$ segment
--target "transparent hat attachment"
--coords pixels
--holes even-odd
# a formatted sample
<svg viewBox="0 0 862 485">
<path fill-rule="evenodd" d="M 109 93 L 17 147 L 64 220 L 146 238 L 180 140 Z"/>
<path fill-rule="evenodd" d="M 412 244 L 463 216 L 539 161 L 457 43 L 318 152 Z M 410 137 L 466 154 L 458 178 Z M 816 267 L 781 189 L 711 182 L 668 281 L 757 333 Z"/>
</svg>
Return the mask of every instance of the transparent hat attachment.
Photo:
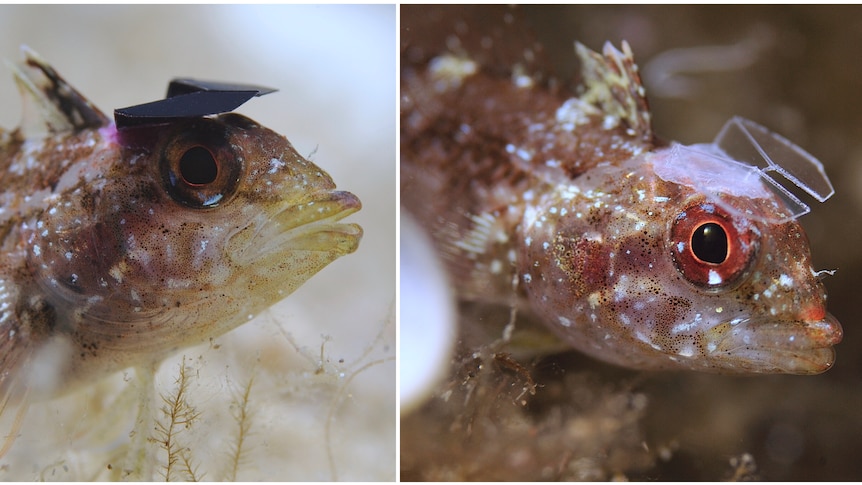
<svg viewBox="0 0 862 485">
<path fill-rule="evenodd" d="M 783 207 L 777 207 L 774 213 L 760 215 L 748 213 L 740 214 L 747 217 L 758 219 L 771 223 L 783 223 L 809 213 L 811 208 L 787 188 L 794 186 L 822 203 L 835 193 L 820 161 L 785 138 L 749 120 L 735 116 L 725 124 L 712 143 L 688 146 L 674 144 L 672 157 L 679 163 L 694 155 L 699 161 L 698 171 L 701 176 L 704 171 L 712 172 L 709 177 L 698 176 L 689 181 L 711 201 L 732 213 L 742 212 L 718 196 L 729 180 L 733 180 L 733 191 L 748 196 L 752 195 L 742 192 L 758 190 L 750 185 L 755 177 L 782 202 Z M 745 185 L 752 189 L 742 189 Z"/>
</svg>

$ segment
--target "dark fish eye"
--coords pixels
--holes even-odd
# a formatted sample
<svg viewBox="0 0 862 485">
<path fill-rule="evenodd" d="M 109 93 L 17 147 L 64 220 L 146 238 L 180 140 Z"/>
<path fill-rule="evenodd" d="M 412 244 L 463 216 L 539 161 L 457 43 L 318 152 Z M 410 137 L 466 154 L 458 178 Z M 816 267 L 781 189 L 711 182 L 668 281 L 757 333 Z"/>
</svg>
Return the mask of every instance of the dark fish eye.
<svg viewBox="0 0 862 485">
<path fill-rule="evenodd" d="M 728 243 L 727 234 L 720 224 L 713 222 L 710 222 L 699 225 L 692 235 L 691 240 L 691 249 L 695 257 L 707 263 L 720 264 L 724 262 L 727 258 L 728 252 Z"/>
<path fill-rule="evenodd" d="M 710 288 L 720 288 L 729 286 L 738 281 L 747 271 L 754 259 L 759 241 L 755 232 L 750 228 L 739 229 L 733 222 L 732 216 L 711 204 L 694 204 L 678 215 L 672 223 L 670 243 L 672 256 L 678 271 L 689 281 L 699 286 Z"/>
<path fill-rule="evenodd" d="M 235 152 L 227 140 L 224 128 L 207 121 L 190 126 L 186 126 L 169 140 L 162 151 L 160 170 L 166 191 L 176 201 L 191 208 L 202 209 L 212 208 L 225 203 L 236 193 L 242 172 L 242 160 Z"/>
<path fill-rule="evenodd" d="M 218 163 L 211 152 L 205 148 L 200 146 L 196 146 L 187 150 L 182 156 L 179 162 L 179 172 L 183 180 L 190 185 L 205 185 L 215 181 L 218 174 Z"/>
</svg>

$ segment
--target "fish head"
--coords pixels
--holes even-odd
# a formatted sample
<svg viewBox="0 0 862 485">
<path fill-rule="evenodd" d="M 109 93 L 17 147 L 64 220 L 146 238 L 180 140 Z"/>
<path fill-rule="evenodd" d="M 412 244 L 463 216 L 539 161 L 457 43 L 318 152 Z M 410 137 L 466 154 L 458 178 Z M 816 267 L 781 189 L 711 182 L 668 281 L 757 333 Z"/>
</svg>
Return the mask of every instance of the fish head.
<svg viewBox="0 0 862 485">
<path fill-rule="evenodd" d="M 742 166 L 729 165 L 707 154 L 684 152 L 685 164 L 680 164 L 680 153 L 671 147 L 645 153 L 624 163 L 598 167 L 576 187 L 564 187 L 546 197 L 528 217 L 529 243 L 526 247 L 523 284 L 528 297 L 557 334 L 578 349 L 606 361 L 641 369 L 683 369 L 736 374 L 759 373 L 817 374 L 831 368 L 836 357 L 832 346 L 842 341 L 842 326 L 826 310 L 826 295 L 819 272 L 813 270 L 808 240 L 796 217 L 787 217 L 786 202 Z"/>
<path fill-rule="evenodd" d="M 676 273 L 662 283 L 675 289 L 676 300 L 689 307 L 689 311 L 675 311 L 676 318 L 653 328 L 653 342 L 695 361 L 704 369 L 738 373 L 760 372 L 802 374 L 816 374 L 831 368 L 835 359 L 834 345 L 842 340 L 842 327 L 826 310 L 826 293 L 821 280 L 824 272 L 815 271 L 812 264 L 809 243 L 801 224 L 796 219 L 778 223 L 745 217 L 744 212 L 755 215 L 769 209 L 766 199 L 726 198 L 727 205 L 742 209 L 736 213 L 728 212 L 697 194 L 688 198 L 672 219 L 666 233 L 668 249 Z"/>
<path fill-rule="evenodd" d="M 54 306 L 71 309 L 63 324 L 76 340 L 94 340 L 100 349 L 151 356 L 167 353 L 184 346 L 204 342 L 238 326 L 286 296 L 330 262 L 357 249 L 362 233 L 360 226 L 340 221 L 362 207 L 357 196 L 338 189 L 325 171 L 299 154 L 286 138 L 241 115 L 230 113 L 117 130 L 113 125 L 100 129 L 84 167 L 59 182 L 50 206 L 32 225 L 30 247 L 40 246 L 37 254 L 31 252 L 29 263 Z"/>
</svg>

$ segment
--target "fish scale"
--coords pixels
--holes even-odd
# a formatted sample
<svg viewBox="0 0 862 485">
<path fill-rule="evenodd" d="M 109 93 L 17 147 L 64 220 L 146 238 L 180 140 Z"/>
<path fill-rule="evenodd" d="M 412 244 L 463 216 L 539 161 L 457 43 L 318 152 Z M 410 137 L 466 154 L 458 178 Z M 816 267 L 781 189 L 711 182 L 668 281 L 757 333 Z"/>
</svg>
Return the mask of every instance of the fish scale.
<svg viewBox="0 0 862 485">
<path fill-rule="evenodd" d="M 747 120 L 732 118 L 713 143 L 686 146 L 661 140 L 651 130 L 649 108 L 631 48 L 624 42 L 620 51 L 607 43 L 600 54 L 576 43 L 584 83 L 576 97 L 539 74 L 529 76 L 520 65 L 511 66 L 509 77 L 498 67 L 483 66 L 465 52 L 431 54 L 408 44 L 402 47 L 401 148 L 401 203 L 431 234 L 461 300 L 504 304 L 533 314 L 565 343 L 598 359 L 635 369 L 676 369 L 738 374 L 761 373 L 817 374 L 832 367 L 842 326 L 826 312 L 821 273 L 813 269 L 806 235 L 796 219 L 809 208 L 771 174 L 777 172 L 822 202 L 833 192 L 820 163 L 790 142 Z"/>
</svg>

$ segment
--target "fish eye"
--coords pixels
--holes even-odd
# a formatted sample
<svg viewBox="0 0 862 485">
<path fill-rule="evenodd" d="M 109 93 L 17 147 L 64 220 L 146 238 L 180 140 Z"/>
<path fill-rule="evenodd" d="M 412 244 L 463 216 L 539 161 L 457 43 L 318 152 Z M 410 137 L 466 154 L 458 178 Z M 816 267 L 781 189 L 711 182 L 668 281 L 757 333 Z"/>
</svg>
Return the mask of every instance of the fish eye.
<svg viewBox="0 0 862 485">
<path fill-rule="evenodd" d="M 750 228 L 738 229 L 731 216 L 712 204 L 696 204 L 689 207 L 674 219 L 671 231 L 671 250 L 676 267 L 685 278 L 696 285 L 708 288 L 720 288 L 733 284 L 743 276 L 753 260 L 758 246 L 758 240 L 755 232 Z"/>
<path fill-rule="evenodd" d="M 691 250 L 694 256 L 705 263 L 721 264 L 726 260 L 728 252 L 728 243 L 727 234 L 722 225 L 716 222 L 708 222 L 698 226 L 693 233 L 691 239 Z"/>
<path fill-rule="evenodd" d="M 187 127 L 169 141 L 162 152 L 160 169 L 165 187 L 170 196 L 179 203 L 192 208 L 203 209 L 211 208 L 226 203 L 237 190 L 242 170 L 242 159 L 236 155 L 227 139 L 223 129 L 215 125 L 204 124 Z"/>
<path fill-rule="evenodd" d="M 180 159 L 179 164 L 179 174 L 186 183 L 190 185 L 204 185 L 212 183 L 216 180 L 218 173 L 218 163 L 211 152 L 204 147 L 196 146 L 187 150 Z"/>
</svg>

